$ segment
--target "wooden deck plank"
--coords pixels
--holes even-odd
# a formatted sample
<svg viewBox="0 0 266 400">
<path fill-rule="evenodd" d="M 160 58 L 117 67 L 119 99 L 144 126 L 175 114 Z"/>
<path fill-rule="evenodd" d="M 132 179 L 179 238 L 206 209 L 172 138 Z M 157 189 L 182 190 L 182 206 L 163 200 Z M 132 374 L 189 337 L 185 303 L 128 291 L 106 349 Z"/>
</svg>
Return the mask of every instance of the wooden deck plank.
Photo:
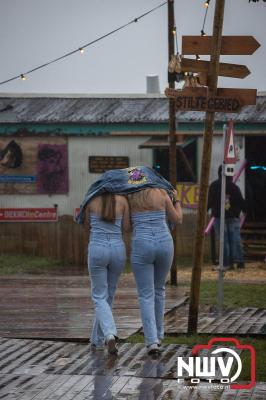
<svg viewBox="0 0 266 400">
<path fill-rule="evenodd" d="M 0 336 L 5 337 L 58 339 L 62 338 L 88 339 L 91 331 L 94 311 L 92 302 L 90 298 L 90 288 L 88 275 L 82 276 L 5 276 L 0 278 L 0 289 L 1 293 L 0 316 L 1 321 Z M 113 307 L 114 316 L 117 326 L 118 333 L 121 338 L 126 338 L 141 328 L 141 320 L 138 299 L 133 274 L 125 274 L 120 281 Z M 183 300 L 184 289 L 167 286 L 166 292 L 166 313 Z"/>
<path fill-rule="evenodd" d="M 221 316 L 209 311 L 207 307 L 200 307 L 198 329 L 198 333 L 215 334 L 246 334 L 259 335 L 265 333 L 263 330 L 266 324 L 266 309 L 248 308 L 242 308 L 225 310 Z M 188 306 L 184 305 L 176 310 L 174 309 L 165 315 L 165 334 L 180 333 L 187 333 L 188 310 Z"/>
<path fill-rule="evenodd" d="M 176 359 L 178 355 L 190 355 L 191 347 L 184 345 L 164 345 L 162 355 L 157 358 L 147 356 L 144 344 L 135 344 L 125 343 L 121 345 L 118 357 L 109 356 L 106 352 L 91 352 L 88 345 L 72 343 L 32 340 L 32 345 L 34 341 L 43 351 L 42 357 L 36 358 L 34 351 L 30 351 L 34 346 L 29 347 L 29 356 L 25 361 L 24 368 L 16 369 L 16 373 L 0 374 L 0 400 L 60 400 L 117 399 L 143 399 L 148 398 L 165 400 L 181 398 L 193 400 L 199 399 L 218 400 L 227 400 L 238 399 L 261 400 L 265 398 L 266 390 L 266 383 L 259 383 L 252 389 L 247 391 L 226 389 L 209 390 L 206 384 L 202 383 L 193 390 L 185 388 L 183 384 L 177 384 L 176 378 Z M 42 346 L 43 342 L 50 345 L 50 350 Z M 10 339 L 14 344 L 20 340 Z M 55 350 L 52 358 L 51 349 Z M 19 346 L 16 351 L 21 354 Z M 36 375 L 32 374 L 33 370 Z"/>
</svg>

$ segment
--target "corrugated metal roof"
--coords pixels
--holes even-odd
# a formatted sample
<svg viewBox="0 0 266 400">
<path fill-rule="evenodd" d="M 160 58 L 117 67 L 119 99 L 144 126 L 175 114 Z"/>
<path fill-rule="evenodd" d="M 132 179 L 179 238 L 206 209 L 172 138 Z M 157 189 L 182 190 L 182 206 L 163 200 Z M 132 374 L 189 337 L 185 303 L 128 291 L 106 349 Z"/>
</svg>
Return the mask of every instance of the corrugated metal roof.
<svg viewBox="0 0 266 400">
<path fill-rule="evenodd" d="M 47 96 L 17 97 L 12 96 L 8 97 L 0 97 L 0 123 L 24 122 L 41 123 L 139 123 L 166 123 L 168 120 L 168 98 L 159 96 L 119 97 L 115 96 L 111 97 L 62 97 Z M 216 121 L 225 121 L 231 118 L 235 121 L 240 122 L 266 122 L 266 95 L 262 96 L 257 96 L 257 106 L 246 106 L 237 114 L 216 113 Z M 178 122 L 200 122 L 204 120 L 205 116 L 204 112 L 193 111 L 187 112 L 180 111 L 176 113 Z"/>
</svg>

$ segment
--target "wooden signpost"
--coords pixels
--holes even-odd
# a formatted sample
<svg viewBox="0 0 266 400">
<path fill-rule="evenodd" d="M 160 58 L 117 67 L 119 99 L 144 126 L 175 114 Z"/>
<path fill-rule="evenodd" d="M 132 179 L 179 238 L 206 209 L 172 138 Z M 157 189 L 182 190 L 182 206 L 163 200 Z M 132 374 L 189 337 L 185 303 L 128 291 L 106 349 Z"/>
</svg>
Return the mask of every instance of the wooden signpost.
<svg viewBox="0 0 266 400">
<path fill-rule="evenodd" d="M 165 95 L 174 100 L 175 104 L 176 110 L 193 110 L 206 111 L 200 182 L 198 207 L 196 228 L 193 261 L 188 322 L 188 333 L 193 333 L 197 332 L 201 272 L 204 246 L 204 230 L 206 219 L 207 201 L 210 171 L 210 167 L 212 150 L 212 142 L 215 112 L 238 112 L 243 105 L 256 104 L 256 89 L 239 89 L 217 88 L 218 75 L 243 79 L 251 73 L 245 65 L 219 63 L 220 55 L 249 55 L 254 53 L 260 45 L 253 36 L 222 36 L 222 32 L 225 0 L 216 0 L 212 36 L 183 36 L 182 41 L 182 55 L 210 55 L 210 61 L 193 60 L 185 58 L 181 61 L 181 72 L 203 73 L 207 78 L 207 86 L 193 87 L 187 87 L 180 91 L 176 91 L 174 87 L 165 90 Z"/>
</svg>

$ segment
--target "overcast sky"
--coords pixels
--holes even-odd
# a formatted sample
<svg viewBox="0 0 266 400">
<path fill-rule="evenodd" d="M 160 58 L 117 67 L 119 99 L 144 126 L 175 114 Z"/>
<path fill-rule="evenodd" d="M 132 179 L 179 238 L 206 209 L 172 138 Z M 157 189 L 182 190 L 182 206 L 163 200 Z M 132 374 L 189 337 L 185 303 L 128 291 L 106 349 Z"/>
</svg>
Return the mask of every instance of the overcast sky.
<svg viewBox="0 0 266 400">
<path fill-rule="evenodd" d="M 0 0 L 0 81 L 13 77 L 83 45 L 129 21 L 163 2 L 159 0 L 17 0 Z M 18 80 L 0 86 L 0 92 L 33 93 L 146 93 L 146 75 L 151 74 L 159 74 L 161 93 L 167 85 L 167 4 L 140 21 L 88 48 L 83 55 L 75 54 L 53 65 L 31 74 L 26 81 Z M 222 61 L 248 65 L 251 75 L 244 79 L 222 78 L 219 82 L 219 87 L 242 87 L 266 90 L 265 66 L 266 60 L 266 3 L 262 0 L 254 3 L 247 0 L 226 0 L 223 34 L 228 35 L 253 35 L 262 45 L 252 56 L 223 56 Z M 175 12 L 178 40 L 181 48 L 181 35 L 199 35 L 202 25 L 205 11 L 204 0 L 175 0 Z M 205 30 L 206 34 L 211 34 L 215 0 L 211 0 Z"/>
</svg>

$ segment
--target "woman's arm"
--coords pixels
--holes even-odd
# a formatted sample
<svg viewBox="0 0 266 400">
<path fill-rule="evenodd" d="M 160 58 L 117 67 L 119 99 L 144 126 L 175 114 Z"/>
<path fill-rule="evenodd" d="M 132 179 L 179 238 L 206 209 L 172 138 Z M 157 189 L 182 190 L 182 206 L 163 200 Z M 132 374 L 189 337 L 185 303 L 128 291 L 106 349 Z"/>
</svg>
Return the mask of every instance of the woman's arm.
<svg viewBox="0 0 266 400">
<path fill-rule="evenodd" d="M 179 200 L 175 200 L 175 204 L 174 206 L 168 195 L 166 195 L 166 214 L 170 222 L 174 224 L 181 224 L 182 222 L 183 215 L 180 202 Z M 176 194 L 176 190 L 174 194 L 175 196 Z"/>
</svg>

